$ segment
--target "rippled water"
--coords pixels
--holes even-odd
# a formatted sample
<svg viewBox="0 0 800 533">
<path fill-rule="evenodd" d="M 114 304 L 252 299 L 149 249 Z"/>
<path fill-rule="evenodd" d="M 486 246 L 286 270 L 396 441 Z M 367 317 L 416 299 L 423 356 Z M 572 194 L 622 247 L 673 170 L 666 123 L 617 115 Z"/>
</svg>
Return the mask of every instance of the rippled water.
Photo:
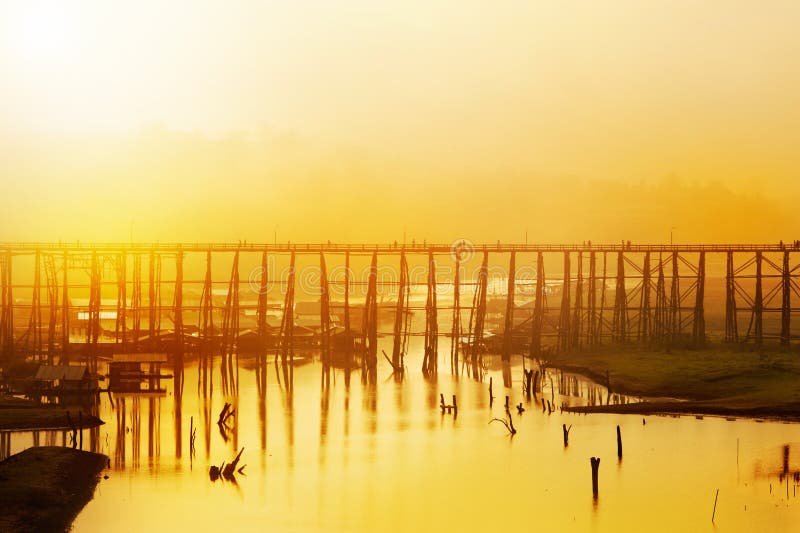
<svg viewBox="0 0 800 533">
<path fill-rule="evenodd" d="M 254 370 L 240 368 L 238 396 L 222 394 L 218 376 L 211 396 L 197 394 L 197 367 L 187 367 L 183 395 L 178 403 L 169 380 L 166 396 L 115 396 L 115 406 L 103 395 L 99 415 L 107 424 L 84 432 L 84 446 L 111 457 L 110 471 L 74 524 L 74 531 L 216 530 L 341 531 L 486 531 L 507 528 L 616 531 L 669 530 L 786 530 L 800 527 L 800 501 L 792 472 L 800 470 L 800 425 L 766 421 L 656 417 L 614 415 L 582 415 L 542 411 L 541 397 L 572 405 L 608 399 L 604 389 L 585 380 L 561 380 L 559 373 L 550 373 L 538 398 L 528 401 L 522 393 L 522 365 L 518 359 L 510 369 L 511 388 L 504 387 L 502 368 L 489 368 L 482 381 L 441 371 L 437 379 L 427 380 L 417 370 L 419 362 L 411 358 L 409 373 L 401 383 L 392 379 L 388 364 L 379 365 L 377 385 L 363 385 L 357 370 L 347 380 L 343 370 L 334 370 L 328 388 L 322 386 L 320 364 L 310 363 L 295 368 L 293 395 L 285 393 L 271 366 L 266 394 L 259 394 Z M 34 445 L 63 444 L 64 432 L 5 433 L 6 454 Z M 244 473 L 235 481 L 209 481 L 208 466 L 230 461 L 243 446 Z M 504 395 L 527 408 L 520 416 L 511 408 L 517 433 L 513 438 L 493 417 L 504 417 Z M 237 410 L 232 430 L 223 435 L 215 422 L 226 401 Z M 601 457 L 598 500 L 592 498 L 589 457 Z M 440 413 L 440 392 L 448 401 L 457 394 L 458 416 Z M 624 459 L 617 461 L 616 425 L 622 428 Z M 189 453 L 190 417 L 197 432 L 195 457 Z M 571 426 L 568 448 L 563 446 L 562 423 Z M 491 376 L 496 399 L 490 408 L 487 387 Z M 788 476 L 784 476 L 784 448 L 789 445 Z M 710 522 L 717 488 L 716 527 Z M 569 385 L 561 396 L 560 384 Z"/>
</svg>

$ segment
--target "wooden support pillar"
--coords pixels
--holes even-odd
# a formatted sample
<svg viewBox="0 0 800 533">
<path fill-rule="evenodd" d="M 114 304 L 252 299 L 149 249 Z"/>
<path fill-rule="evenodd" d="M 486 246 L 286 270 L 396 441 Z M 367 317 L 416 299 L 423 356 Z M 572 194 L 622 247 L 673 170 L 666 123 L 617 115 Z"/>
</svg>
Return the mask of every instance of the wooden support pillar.
<svg viewBox="0 0 800 533">
<path fill-rule="evenodd" d="M 583 252 L 578 252 L 577 257 L 577 271 L 575 285 L 575 296 L 573 308 L 573 317 L 571 325 L 571 337 L 570 348 L 580 347 L 581 342 L 583 314 Z"/>
<path fill-rule="evenodd" d="M 141 312 L 142 298 L 141 275 L 141 254 L 135 253 L 133 260 L 133 281 L 131 309 L 133 316 L 132 341 L 134 352 L 138 351 L 139 340 L 141 335 Z"/>
<path fill-rule="evenodd" d="M 512 251 L 510 254 L 508 275 L 506 308 L 504 320 L 503 347 L 502 360 L 506 362 L 510 361 L 513 344 L 513 321 L 515 290 L 515 276 L 516 268 L 515 266 L 516 252 Z"/>
<path fill-rule="evenodd" d="M 486 310 L 486 303 L 488 284 L 488 251 L 484 250 L 483 261 L 479 271 L 478 282 L 474 300 L 475 319 L 470 348 L 471 354 L 471 361 L 473 365 L 477 363 L 482 352 L 483 348 L 483 340 Z"/>
<path fill-rule="evenodd" d="M 182 251 L 178 251 L 176 255 L 176 276 L 174 294 L 174 301 L 173 312 L 174 316 L 175 348 L 175 361 L 176 375 L 175 387 L 182 386 L 183 361 L 184 353 L 184 338 L 183 315 L 183 265 L 184 255 Z"/>
<path fill-rule="evenodd" d="M 408 267 L 405 252 L 403 251 L 400 256 L 400 271 L 394 321 L 394 329 L 392 357 L 392 364 L 394 369 L 402 368 L 404 356 L 404 336 L 407 311 L 408 293 Z M 426 333 L 427 331 L 428 318 L 426 314 Z M 427 345 L 427 333 L 426 335 L 426 347 Z M 428 296 L 430 299 L 430 290 Z M 423 361 L 423 369 L 425 365 Z"/>
<path fill-rule="evenodd" d="M 604 313 L 606 306 L 606 295 L 607 273 L 607 252 L 603 251 L 603 270 L 601 282 L 601 287 L 600 304 L 598 320 L 598 326 L 596 334 L 599 344 L 602 340 L 602 337 L 604 325 Z"/>
<path fill-rule="evenodd" d="M 90 289 L 87 334 L 87 343 L 89 346 L 89 364 L 91 374 L 97 374 L 97 364 L 98 360 L 97 347 L 100 330 L 101 292 L 101 270 L 98 257 L 96 251 L 93 250 L 91 260 Z"/>
<path fill-rule="evenodd" d="M 789 250 L 784 250 L 783 254 L 782 277 L 782 283 L 781 288 L 782 296 L 781 319 L 781 345 L 789 345 L 791 336 L 790 330 L 791 318 L 791 280 L 790 259 L 790 254 Z"/>
<path fill-rule="evenodd" d="M 345 333 L 348 339 L 348 346 L 350 341 L 351 333 L 350 307 L 349 303 L 350 283 L 350 253 L 348 250 L 345 255 L 344 291 L 344 323 Z"/>
<path fill-rule="evenodd" d="M 453 301 L 453 310 L 451 336 L 451 372 L 458 373 L 459 355 L 460 345 L 462 333 L 461 322 L 460 295 L 460 267 L 461 258 L 459 253 L 455 253 L 455 271 L 453 288 L 454 292 Z"/>
<path fill-rule="evenodd" d="M 41 254 L 40 250 L 36 250 L 34 256 L 34 278 L 29 321 L 29 328 L 27 333 L 26 346 L 34 355 L 37 361 L 43 362 L 42 343 L 42 327 L 41 304 Z"/>
<path fill-rule="evenodd" d="M 284 301 L 279 345 L 282 365 L 286 366 L 288 362 L 293 368 L 294 348 L 294 324 L 295 266 L 296 259 L 293 251 L 290 256 L 290 265 L 287 280 L 287 286 Z"/>
<path fill-rule="evenodd" d="M 613 322 L 613 340 L 622 343 L 626 342 L 627 324 L 627 297 L 625 287 L 624 252 L 620 251 L 617 255 L 617 266 L 615 292 L 615 300 Z"/>
<path fill-rule="evenodd" d="M 638 337 L 638 341 L 649 341 L 651 334 L 651 308 L 650 297 L 651 281 L 650 252 L 645 252 L 642 274 L 642 279 L 639 318 Z"/>
<path fill-rule="evenodd" d="M 2 350 L 6 360 L 14 356 L 15 349 L 14 328 L 14 307 L 13 284 L 13 273 L 12 269 L 13 253 L 9 249 L 4 256 L 2 264 L 2 283 L 3 289 L 2 293 L 3 297 L 2 308 Z"/>
<path fill-rule="evenodd" d="M 589 260 L 588 296 L 587 308 L 587 316 L 588 320 L 586 340 L 588 345 L 592 345 L 596 344 L 597 340 L 596 336 L 597 332 L 596 315 L 596 253 L 591 250 Z"/>
<path fill-rule="evenodd" d="M 151 350 L 154 350 L 156 346 L 155 330 L 156 318 L 155 314 L 156 304 L 156 276 L 155 271 L 156 263 L 155 254 L 152 250 L 149 255 L 148 266 L 148 336 Z"/>
<path fill-rule="evenodd" d="M 754 319 L 754 331 L 755 341 L 757 345 L 761 345 L 763 342 L 763 303 L 762 280 L 762 251 L 756 251 L 756 282 L 753 313 Z"/>
<path fill-rule="evenodd" d="M 127 317 L 126 313 L 127 305 L 127 296 L 126 292 L 127 286 L 127 254 L 123 251 L 117 258 L 117 311 L 115 325 L 115 344 L 119 344 L 121 340 L 123 352 L 127 343 L 127 338 L 126 334 L 127 326 Z"/>
<path fill-rule="evenodd" d="M 705 343 L 705 327 L 704 304 L 704 295 L 706 271 L 705 266 L 705 252 L 701 250 L 698 260 L 698 265 L 696 287 L 693 327 L 693 344 L 697 347 L 702 347 Z"/>
<path fill-rule="evenodd" d="M 541 356 L 541 340 L 543 317 L 545 290 L 545 278 L 543 254 L 540 250 L 537 254 L 537 273 L 535 294 L 534 309 L 532 317 L 532 330 L 530 350 L 530 355 L 532 359 Z"/>
<path fill-rule="evenodd" d="M 736 302 L 735 291 L 736 288 L 734 262 L 734 252 L 728 251 L 726 255 L 726 301 L 725 314 L 726 318 L 725 337 L 725 342 L 738 342 L 738 328 Z"/>
<path fill-rule="evenodd" d="M 672 279 L 670 301 L 670 316 L 669 320 L 670 326 L 670 339 L 673 343 L 677 341 L 681 334 L 681 322 L 680 309 L 681 305 L 680 286 L 679 263 L 679 252 L 673 252 L 672 257 Z"/>
<path fill-rule="evenodd" d="M 266 368 L 266 357 L 268 342 L 268 326 L 267 322 L 268 310 L 268 261 L 267 252 L 263 251 L 261 258 L 261 276 L 259 285 L 257 318 L 260 354 L 259 352 L 259 362 L 261 360 L 262 368 Z"/>
<path fill-rule="evenodd" d="M 324 253 L 320 251 L 320 339 L 321 357 L 324 368 L 331 364 L 330 324 L 330 301 L 328 277 Z"/>
<path fill-rule="evenodd" d="M 61 355 L 60 364 L 68 364 L 69 360 L 70 328 L 70 308 L 69 285 L 69 258 L 67 250 L 63 251 L 62 266 L 62 313 L 61 317 L 62 325 Z"/>
<path fill-rule="evenodd" d="M 212 254 L 209 249 L 206 253 L 206 265 L 204 281 L 201 297 L 200 324 L 199 324 L 202 334 L 200 354 L 200 363 L 201 371 L 198 376 L 198 380 L 202 382 L 204 394 L 206 393 L 209 385 L 208 374 L 211 358 L 214 333 L 213 312 L 214 308 L 213 301 L 212 266 Z"/>
<path fill-rule="evenodd" d="M 437 309 L 436 276 L 435 263 L 433 254 L 429 251 L 428 264 L 427 295 L 426 304 L 426 322 L 424 348 L 424 354 L 422 370 L 423 374 L 427 376 L 436 374 L 438 370 L 438 324 Z"/>
<path fill-rule="evenodd" d="M 660 253 L 658 261 L 658 269 L 656 287 L 656 299 L 654 319 L 654 337 L 659 342 L 666 342 L 670 333 L 666 293 L 664 267 L 664 259 Z"/>
<path fill-rule="evenodd" d="M 369 375 L 373 374 L 377 367 L 377 252 L 373 252 L 368 279 L 368 286 L 363 315 L 361 336 L 362 338 L 362 367 Z"/>
<path fill-rule="evenodd" d="M 52 254 L 48 254 L 45 258 L 45 264 L 47 283 L 48 307 L 49 307 L 48 330 L 47 364 L 51 365 L 55 364 L 55 354 L 56 328 L 58 320 L 58 284 L 57 275 L 54 258 Z"/>
<path fill-rule="evenodd" d="M 226 357 L 229 373 L 232 376 L 233 369 L 231 360 L 235 353 L 238 362 L 239 313 L 239 263 L 240 251 L 237 249 L 234 255 L 225 306 L 223 310 L 222 339 L 222 346 L 223 364 L 226 364 Z"/>
<path fill-rule="evenodd" d="M 563 352 L 568 350 L 570 346 L 570 291 L 571 287 L 570 256 L 570 252 L 565 250 L 563 260 L 563 273 L 562 296 L 559 320 L 558 343 L 559 350 Z"/>
</svg>

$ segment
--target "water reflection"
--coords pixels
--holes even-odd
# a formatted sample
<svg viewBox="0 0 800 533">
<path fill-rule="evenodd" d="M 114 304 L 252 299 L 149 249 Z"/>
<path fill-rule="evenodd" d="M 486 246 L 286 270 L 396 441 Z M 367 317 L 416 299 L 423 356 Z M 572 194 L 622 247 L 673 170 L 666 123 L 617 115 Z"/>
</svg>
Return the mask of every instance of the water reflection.
<svg viewBox="0 0 800 533">
<path fill-rule="evenodd" d="M 88 448 L 111 456 L 111 472 L 75 523 L 75 531 L 100 531 L 112 520 L 124 520 L 132 530 L 148 529 L 157 519 L 160 527 L 303 530 L 310 529 L 368 531 L 392 526 L 396 530 L 468 530 L 526 526 L 534 515 L 541 528 L 629 530 L 654 522 L 670 530 L 707 528 L 715 489 L 721 489 L 715 523 L 722 528 L 746 530 L 755 522 L 778 527 L 800 518 L 796 497 L 800 474 L 793 452 L 800 447 L 800 425 L 738 420 L 649 417 L 645 426 L 639 416 L 581 415 L 560 411 L 563 405 L 591 405 L 637 401 L 580 377 L 514 359 L 510 365 L 486 356 L 477 367 L 467 360 L 464 372 L 423 377 L 410 357 L 403 380 L 395 379 L 389 365 L 378 365 L 376 380 L 361 379 L 360 369 L 347 365 L 325 367 L 318 361 L 274 366 L 274 374 L 263 361 L 243 359 L 226 393 L 219 365 L 203 387 L 203 364 L 185 366 L 184 379 L 202 384 L 183 393 L 180 382 L 168 383 L 163 395 L 104 395 L 93 409 L 107 424 L 87 432 Z M 31 445 L 70 445 L 68 431 L 0 433 L 0 459 Z M 231 461 L 244 448 L 239 466 L 249 464 L 234 483 L 209 481 L 209 467 Z M 601 457 L 598 499 L 593 501 L 589 457 Z M 616 425 L 620 425 L 625 442 L 625 464 L 616 463 Z M 517 433 L 511 440 L 506 429 L 490 419 L 511 417 Z M 226 403 L 234 413 L 223 432 L 217 421 Z M 448 404 L 458 403 L 458 415 L 440 412 L 440 397 Z M 197 428 L 196 455 L 184 461 L 191 448 L 191 428 Z M 458 504 L 458 514 L 441 504 L 443 497 Z M 564 446 L 563 425 L 569 427 L 569 446 Z M 147 466 L 141 461 L 146 430 Z M 214 505 L 196 505 L 212 497 Z M 496 401 L 490 402 L 489 379 Z M 220 517 L 219 507 L 231 510 Z"/>
</svg>

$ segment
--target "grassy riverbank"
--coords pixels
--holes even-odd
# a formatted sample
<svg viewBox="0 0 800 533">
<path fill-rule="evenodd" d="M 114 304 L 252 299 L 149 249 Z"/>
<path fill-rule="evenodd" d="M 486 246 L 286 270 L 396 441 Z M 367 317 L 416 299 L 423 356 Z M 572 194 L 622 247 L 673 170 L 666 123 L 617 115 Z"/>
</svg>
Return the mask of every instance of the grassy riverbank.
<svg viewBox="0 0 800 533">
<path fill-rule="evenodd" d="M 0 521 L 0 531 L 66 531 L 80 511 L 91 499 L 100 474 L 107 463 L 107 456 L 60 447 L 33 447 L 13 456 L 0 463 Z"/>
<path fill-rule="evenodd" d="M 800 418 L 800 353 L 793 351 L 781 351 L 776 347 L 760 352 L 723 346 L 716 346 L 701 350 L 646 351 L 642 350 L 604 348 L 577 352 L 557 357 L 551 364 L 564 370 L 583 374 L 605 385 L 607 374 L 612 392 L 655 398 L 671 398 L 687 400 L 683 402 L 652 401 L 637 405 L 609 406 L 597 406 L 574 409 L 583 412 L 619 412 L 642 413 L 670 412 L 740 416 Z"/>
</svg>

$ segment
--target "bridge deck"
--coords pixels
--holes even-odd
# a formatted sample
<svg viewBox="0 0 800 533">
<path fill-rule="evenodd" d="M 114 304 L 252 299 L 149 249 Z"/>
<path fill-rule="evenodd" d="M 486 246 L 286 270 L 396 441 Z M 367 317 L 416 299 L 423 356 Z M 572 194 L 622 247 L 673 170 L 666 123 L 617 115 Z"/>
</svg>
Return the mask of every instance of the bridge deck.
<svg viewBox="0 0 800 533">
<path fill-rule="evenodd" d="M 99 243 L 17 242 L 0 242 L 0 251 L 21 252 L 45 251 L 56 252 L 87 252 L 91 251 L 106 252 L 178 252 L 233 252 L 237 250 L 259 252 L 347 252 L 356 253 L 363 252 L 387 254 L 404 252 L 427 253 L 450 253 L 458 243 L 386 243 L 382 244 L 352 243 L 232 243 Z M 692 243 L 682 244 L 601 244 L 569 244 L 473 243 L 466 241 L 463 246 L 476 251 L 503 252 L 654 252 L 765 252 L 800 251 L 800 246 L 793 243 L 709 244 Z"/>
</svg>

